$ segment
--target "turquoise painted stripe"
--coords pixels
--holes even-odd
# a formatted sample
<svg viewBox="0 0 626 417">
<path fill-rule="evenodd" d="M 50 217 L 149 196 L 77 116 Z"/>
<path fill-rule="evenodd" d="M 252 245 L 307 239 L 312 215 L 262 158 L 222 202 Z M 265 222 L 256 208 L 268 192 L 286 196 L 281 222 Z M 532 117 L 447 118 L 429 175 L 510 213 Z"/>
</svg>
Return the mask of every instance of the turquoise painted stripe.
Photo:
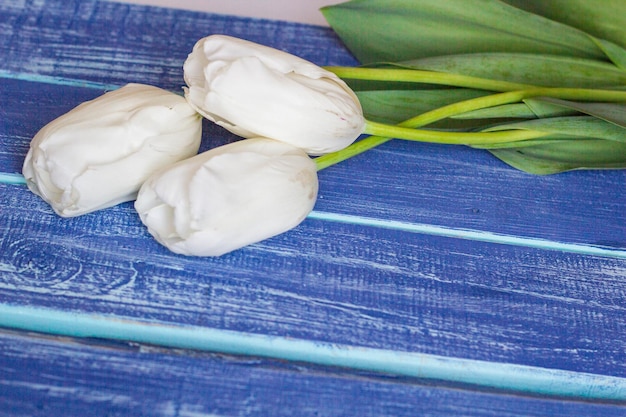
<svg viewBox="0 0 626 417">
<path fill-rule="evenodd" d="M 121 86 L 112 84 L 100 83 L 84 80 L 35 74 L 23 73 L 17 73 L 4 70 L 0 70 L 0 78 L 20 80 L 23 81 L 43 83 L 55 85 L 89 88 L 108 91 L 117 89 Z"/>
<path fill-rule="evenodd" d="M 553 250 L 588 255 L 626 259 L 626 250 L 612 249 L 589 245 L 567 243 L 543 239 L 522 237 L 475 230 L 450 228 L 426 224 L 414 223 L 391 220 L 386 220 L 343 214 L 314 211 L 308 217 L 314 219 L 383 228 L 408 232 L 463 239 L 508 245 L 520 246 L 548 250 Z"/>
<path fill-rule="evenodd" d="M 426 224 L 405 222 L 392 220 L 385 220 L 366 217 L 318 211 L 314 211 L 309 214 L 308 218 L 312 219 L 396 230 L 408 232 L 486 242 L 500 244 L 535 248 L 545 250 L 552 250 L 587 255 L 626 259 L 626 250 L 612 249 L 595 246 L 560 242 L 542 239 L 522 237 L 475 230 L 450 228 Z M 27 184 L 21 174 L 0 173 L 0 183 L 19 185 Z"/>
<path fill-rule="evenodd" d="M 87 88 L 108 91 L 116 90 L 123 85 L 100 83 L 86 80 L 58 77 L 38 74 L 22 73 L 17 73 L 4 70 L 0 70 L 0 78 L 11 79 L 30 82 L 34 82 L 54 85 Z M 178 95 L 183 95 L 182 87 L 181 89 L 169 90 L 171 92 Z"/>
<path fill-rule="evenodd" d="M 394 375 L 453 382 L 498 389 L 543 395 L 594 400 L 626 401 L 626 378 L 510 364 L 471 360 L 416 353 L 333 344 L 192 326 L 183 326 L 164 323 L 142 321 L 121 317 L 88 314 L 5 304 L 0 304 L 0 327 L 71 337 L 92 337 L 112 340 L 129 341 L 166 347 L 188 349 L 230 354 L 256 356 L 328 366 L 334 366 L 358 370 L 380 372 Z"/>
<path fill-rule="evenodd" d="M 8 184 L 13 185 L 25 185 L 26 181 L 24 177 L 20 174 L 4 173 L 0 173 L 0 183 Z"/>
</svg>

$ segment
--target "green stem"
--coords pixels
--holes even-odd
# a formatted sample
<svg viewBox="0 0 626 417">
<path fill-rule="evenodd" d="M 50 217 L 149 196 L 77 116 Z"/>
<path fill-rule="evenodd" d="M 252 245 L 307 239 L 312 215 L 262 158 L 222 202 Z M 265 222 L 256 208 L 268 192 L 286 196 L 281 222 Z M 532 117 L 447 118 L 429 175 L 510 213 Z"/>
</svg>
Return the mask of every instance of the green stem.
<svg viewBox="0 0 626 417">
<path fill-rule="evenodd" d="M 390 137 L 425 142 L 482 146 L 527 140 L 547 136 L 546 133 L 535 131 L 524 131 L 480 132 L 476 133 L 468 132 L 450 132 L 427 130 L 416 130 L 418 128 L 449 117 L 475 110 L 506 104 L 516 103 L 529 98 L 543 96 L 560 99 L 599 102 L 626 102 L 626 91 L 567 88 L 539 88 L 528 89 L 499 93 L 462 101 L 438 108 L 404 121 L 395 126 L 367 121 L 364 133 L 374 135 L 369 138 L 359 141 L 342 150 L 316 158 L 315 162 L 320 170 L 355 156 L 390 140 Z"/>
<path fill-rule="evenodd" d="M 387 136 L 399 139 L 433 143 L 464 145 L 479 145 L 481 146 L 534 139 L 548 135 L 551 133 L 529 130 L 514 130 L 491 132 L 458 132 L 427 130 L 422 130 L 367 121 L 364 133 L 376 136 Z"/>
<path fill-rule="evenodd" d="M 323 155 L 314 159 L 318 171 L 348 159 L 391 140 L 391 138 L 375 136 L 369 136 L 369 137 L 362 139 L 339 151 Z"/>
<path fill-rule="evenodd" d="M 496 91 L 508 91 L 529 89 L 536 87 L 531 85 L 511 82 L 487 79 L 476 77 L 450 73 L 410 69 L 394 68 L 379 68 L 347 67 L 329 66 L 324 68 L 329 71 L 344 79 L 364 80 L 398 82 L 406 82 L 432 84 Z"/>
<path fill-rule="evenodd" d="M 542 96 L 568 100 L 605 102 L 626 102 L 626 91 L 567 88 L 555 88 L 545 87 L 500 93 L 476 98 L 462 101 L 438 108 L 404 121 L 399 125 L 405 127 L 421 127 L 449 117 L 480 109 L 493 107 L 506 104 L 517 103 L 529 98 Z"/>
</svg>

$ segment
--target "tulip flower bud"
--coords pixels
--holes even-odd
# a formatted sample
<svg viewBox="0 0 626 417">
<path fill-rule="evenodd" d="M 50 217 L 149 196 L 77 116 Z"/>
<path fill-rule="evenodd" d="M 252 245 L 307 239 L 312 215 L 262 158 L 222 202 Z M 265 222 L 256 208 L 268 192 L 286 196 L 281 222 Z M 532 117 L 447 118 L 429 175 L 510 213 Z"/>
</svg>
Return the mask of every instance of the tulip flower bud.
<svg viewBox="0 0 626 417">
<path fill-rule="evenodd" d="M 140 190 L 135 205 L 141 219 L 155 239 L 175 253 L 198 256 L 218 256 L 242 247 L 282 233 L 298 225 L 313 208 L 317 197 L 318 185 L 316 165 L 302 150 L 291 145 L 265 138 L 251 138 L 218 147 L 159 171 L 147 180 Z"/>
<path fill-rule="evenodd" d="M 197 154 L 201 139 L 202 119 L 183 97 L 156 87 L 137 84 L 130 84 L 82 104 L 43 127 L 32 140 L 23 167 L 23 173 L 32 192 L 42 197 L 62 217 L 76 216 L 134 199 L 142 183 L 157 169 Z"/>
<path fill-rule="evenodd" d="M 184 64 L 184 77 L 188 87 L 184 92 L 190 104 L 203 116 L 242 137 L 266 137 L 282 141 L 301 148 L 310 155 L 319 155 L 340 150 L 352 143 L 363 131 L 365 123 L 361 106 L 354 92 L 336 75 L 312 63 L 282 51 L 240 39 L 219 35 L 212 35 L 198 41 Z"/>
</svg>

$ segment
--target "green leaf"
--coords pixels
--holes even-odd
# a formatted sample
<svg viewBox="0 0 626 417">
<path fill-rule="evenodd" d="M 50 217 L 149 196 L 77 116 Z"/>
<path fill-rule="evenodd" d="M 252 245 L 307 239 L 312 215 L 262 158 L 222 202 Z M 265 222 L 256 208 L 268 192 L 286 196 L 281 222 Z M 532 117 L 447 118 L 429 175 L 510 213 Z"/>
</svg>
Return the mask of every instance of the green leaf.
<svg viewBox="0 0 626 417">
<path fill-rule="evenodd" d="M 515 168 L 534 174 L 542 175 L 577 169 L 626 168 L 626 129 L 600 119 L 589 116 L 578 116 L 574 117 L 558 117 L 498 125 L 484 131 L 497 131 L 515 129 L 526 129 L 547 132 L 552 134 L 543 138 L 525 141 L 475 147 L 489 150 L 492 154 Z"/>
<path fill-rule="evenodd" d="M 513 52 L 558 55 L 605 60 L 604 54 L 587 34 L 577 29 L 509 5 L 498 0 L 475 0 L 469 5 L 467 0 L 353 0 L 339 5 L 322 8 L 322 12 L 331 26 L 361 63 L 394 62 L 436 56 L 476 52 Z"/>
<path fill-rule="evenodd" d="M 420 114 L 449 104 L 490 94 L 489 92 L 459 88 L 450 89 L 418 90 L 391 90 L 357 91 L 356 93 L 363 108 L 364 114 L 367 119 L 383 123 L 396 124 Z"/>
<path fill-rule="evenodd" d="M 561 116 L 567 116 L 574 115 L 578 113 L 576 110 L 559 105 L 550 103 L 540 98 L 533 98 L 522 100 L 536 116 L 541 118 Z"/>
<path fill-rule="evenodd" d="M 522 146 L 510 149 L 492 149 L 488 151 L 504 162 L 516 168 L 531 174 L 542 175 L 553 174 L 565 171 L 581 169 L 619 169 L 626 168 L 626 143 L 608 140 L 596 139 L 571 139 L 569 140 L 555 140 L 531 146 Z"/>
<path fill-rule="evenodd" d="M 557 87 L 592 88 L 609 87 L 626 84 L 626 72 L 618 68 L 613 64 L 586 59 L 540 54 L 500 53 L 475 53 L 467 54 L 431 57 L 395 63 L 398 67 L 445 72 L 519 83 L 530 84 L 538 86 Z"/>
<path fill-rule="evenodd" d="M 626 51 L 618 45 L 609 41 L 602 39 L 596 38 L 592 38 L 596 43 L 604 52 L 611 61 L 619 68 L 626 71 Z"/>
<path fill-rule="evenodd" d="M 361 63 L 373 66 L 399 66 L 530 85 L 552 87 L 619 89 L 626 84 L 626 0 L 404 0 L 353 0 L 321 9 L 329 23 Z M 512 103 L 466 113 L 455 119 L 439 120 L 434 128 L 458 123 L 466 129 L 473 124 L 500 123 L 489 127 L 487 131 L 512 130 L 511 135 L 522 133 L 515 129 L 549 133 L 546 137 L 485 147 L 498 158 L 519 169 L 536 174 L 548 174 L 576 169 L 626 168 L 626 105 L 607 103 L 581 103 L 534 96 L 519 103 Z M 369 117 L 393 124 L 426 111 L 428 117 L 414 119 L 417 124 L 438 120 L 437 116 L 450 117 L 451 112 L 432 110 L 465 98 L 436 97 L 420 98 L 432 86 L 420 85 L 420 90 L 396 92 L 379 91 L 358 92 Z M 378 83 L 375 88 L 397 89 Z M 525 120 L 514 122 L 500 118 L 517 118 Z M 364 82 L 364 89 L 375 85 Z M 413 87 L 403 84 L 398 90 Z"/>
<path fill-rule="evenodd" d="M 485 108 L 452 116 L 455 119 L 484 119 L 507 118 L 535 119 L 540 117 L 542 118 L 562 116 L 569 116 L 578 114 L 580 112 L 552 104 L 535 99 L 525 99 L 522 103 L 508 104 Z"/>
<path fill-rule="evenodd" d="M 451 117 L 454 119 L 484 119 L 507 118 L 522 118 L 527 119 L 536 117 L 535 113 L 524 103 L 512 104 L 500 105 L 459 114 Z"/>
<path fill-rule="evenodd" d="M 560 106 L 564 108 L 571 109 L 584 113 L 617 125 L 623 128 L 626 128 L 626 104 L 616 103 L 577 102 L 563 100 L 547 97 L 534 99 L 553 105 Z"/>
<path fill-rule="evenodd" d="M 505 2 L 519 8 L 577 28 L 599 38 L 608 40 L 626 49 L 626 27 L 625 23 L 626 13 L 626 2 L 622 0 L 502 0 Z"/>
<path fill-rule="evenodd" d="M 516 129 L 539 131 L 561 136 L 569 136 L 575 138 L 591 138 L 602 139 L 626 143 L 626 127 L 621 127 L 607 121 L 590 116 L 574 116 L 570 117 L 556 117 L 539 119 L 512 123 L 502 124 L 485 129 L 485 131 L 498 131 Z"/>
</svg>

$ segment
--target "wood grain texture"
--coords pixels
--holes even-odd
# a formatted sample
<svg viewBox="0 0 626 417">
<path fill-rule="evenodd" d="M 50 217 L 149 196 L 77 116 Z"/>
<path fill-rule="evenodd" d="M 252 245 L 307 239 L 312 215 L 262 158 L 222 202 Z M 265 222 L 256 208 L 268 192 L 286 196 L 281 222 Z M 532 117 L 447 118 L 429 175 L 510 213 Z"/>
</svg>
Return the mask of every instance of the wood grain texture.
<svg viewBox="0 0 626 417">
<path fill-rule="evenodd" d="M 292 231 L 217 259 L 172 255 L 149 236 L 129 203 L 74 219 L 62 219 L 22 185 L 0 184 L 0 302 L 286 337 L 626 377 L 626 260 L 397 230 L 364 223 L 337 222 L 310 218 Z M 416 408 L 426 415 L 617 415 L 624 410 L 590 404 L 566 403 L 425 387 L 410 381 L 364 381 L 360 375 L 338 375 L 299 365 L 240 365 L 240 360 L 161 353 L 154 356 L 5 336 L 0 357 L 0 398 L 27 416 L 59 408 L 73 395 L 77 412 L 99 403 L 114 415 L 125 409 L 147 414 L 139 399 L 162 396 L 171 377 L 178 390 L 171 392 L 179 414 L 246 415 L 257 409 L 275 415 L 298 406 L 310 414 L 371 415 L 370 407 L 381 403 L 390 414 L 407 415 Z M 323 65 L 352 65 L 356 63 L 328 28 L 92 1 L 37 0 L 0 3 L 0 172 L 19 173 L 30 139 L 42 126 L 83 101 L 99 96 L 108 86 L 140 81 L 179 92 L 182 82 L 182 63 L 198 37 L 221 32 L 278 47 Z M 392 141 L 366 154 L 320 172 L 319 212 L 422 224 L 626 250 L 626 171 L 594 171 L 535 177 L 513 170 L 480 150 Z M 203 150 L 237 139 L 209 122 L 204 123 Z M 244 403 L 248 394 L 268 396 L 284 390 L 293 393 L 289 401 Z M 53 404 L 48 408 L 19 408 L 14 398 L 36 398 L 31 404 Z M 224 410 L 207 406 L 203 399 L 226 402 Z M 355 400 L 355 409 L 349 410 L 341 396 Z M 185 408 L 196 401 L 203 405 L 200 409 Z M 19 368 L 31 372 L 22 378 Z"/>
<path fill-rule="evenodd" d="M 482 151 L 462 147 L 394 141 L 354 159 L 321 172 L 321 198 L 316 206 L 319 210 L 393 219 L 460 228 L 489 231 L 513 235 L 626 249 L 626 194 L 624 190 L 626 171 L 578 171 L 543 177 L 533 176 L 510 168 Z M 363 199 L 354 196 L 364 195 Z"/>
<path fill-rule="evenodd" d="M 622 190 L 626 179 L 626 171 L 590 171 L 572 172 L 545 177 L 532 176 L 508 167 L 483 151 L 467 148 L 394 141 L 348 161 L 320 172 L 320 193 L 315 210 L 367 217 L 429 224 L 448 227 L 492 232 L 518 236 L 592 245 L 626 250 L 626 193 Z M 0 133 L 0 164 L 3 172 L 19 173 L 31 139 L 41 127 L 82 102 L 103 94 L 104 90 L 0 78 L 0 103 L 12 103 L 15 97 L 19 97 L 19 104 L 4 106 L 0 111 L 6 127 Z M 236 140 L 235 136 L 206 121 L 201 151 Z"/>
<path fill-rule="evenodd" d="M 10 206 L 0 206 L 0 214 L 9 221 L 2 227 L 0 300 L 5 302 L 137 317 L 242 331 L 373 347 L 540 366 L 621 376 L 626 376 L 623 346 L 625 330 L 623 277 L 626 273 L 625 261 L 550 252 L 308 220 L 289 233 L 216 259 L 186 258 L 169 253 L 147 234 L 130 204 L 73 219 L 60 219 L 40 200 L 19 186 L 1 186 L 2 195 L 9 196 Z"/>
<path fill-rule="evenodd" d="M 0 416 L 21 417 L 87 415 L 96 417 L 119 415 L 176 417 L 193 416 L 409 416 L 421 415 L 435 417 L 460 416 L 485 417 L 545 416 L 600 415 L 608 417 L 625 415 L 625 407 L 615 404 L 596 404 L 470 391 L 459 387 L 436 386 L 399 378 L 252 358 L 245 359 L 226 356 L 163 350 L 137 345 L 111 344 L 104 345 L 79 343 L 70 339 L 37 339 L 13 333 L 0 334 L 0 375 L 11 375 L 10 380 L 0 379 Z"/>
<path fill-rule="evenodd" d="M 497 232 L 626 249 L 626 195 L 623 191 L 626 171 L 578 172 L 545 177 L 537 177 L 513 170 L 483 151 L 458 147 L 393 142 L 363 156 L 321 173 L 322 187 L 318 208 L 322 210 Z M 31 74 L 62 77 L 119 85 L 129 82 L 148 83 L 179 92 L 182 85 L 182 64 L 197 39 L 212 33 L 223 33 L 248 39 L 289 51 L 321 65 L 352 65 L 356 63 L 330 29 L 319 27 L 162 9 L 147 9 L 137 6 L 105 2 L 73 2 L 47 1 L 44 8 L 38 3 L 22 3 L 0 4 L 6 23 L 0 25 L 0 52 L 7 58 L 0 63 L 0 68 L 10 74 Z M 28 140 L 41 126 L 81 102 L 81 97 L 65 97 L 67 88 L 49 92 L 51 101 L 61 104 L 49 114 L 42 110 L 41 119 L 18 123 L 18 133 Z M 7 95 L 21 94 L 6 86 Z M 13 120 L 20 115 L 6 113 L 6 119 Z M 36 92 L 33 97 L 37 106 L 40 99 Z M 158 17 L 148 13 L 144 10 L 154 10 Z M 368 178 L 363 178 L 363 165 Z M 85 92 L 92 98 L 98 94 Z"/>
<path fill-rule="evenodd" d="M 0 13 L 3 17 L 0 27 L 0 49 L 5 59 L 0 64 L 1 69 L 11 72 L 47 75 L 106 83 L 144 82 L 165 88 L 180 91 L 183 84 L 182 64 L 198 39 L 211 34 L 220 33 L 259 42 L 291 52 L 321 65 L 352 65 L 357 62 L 345 50 L 339 40 L 329 28 L 282 22 L 232 17 L 161 8 L 154 8 L 104 1 L 51 1 L 4 1 L 0 3 Z"/>
</svg>

